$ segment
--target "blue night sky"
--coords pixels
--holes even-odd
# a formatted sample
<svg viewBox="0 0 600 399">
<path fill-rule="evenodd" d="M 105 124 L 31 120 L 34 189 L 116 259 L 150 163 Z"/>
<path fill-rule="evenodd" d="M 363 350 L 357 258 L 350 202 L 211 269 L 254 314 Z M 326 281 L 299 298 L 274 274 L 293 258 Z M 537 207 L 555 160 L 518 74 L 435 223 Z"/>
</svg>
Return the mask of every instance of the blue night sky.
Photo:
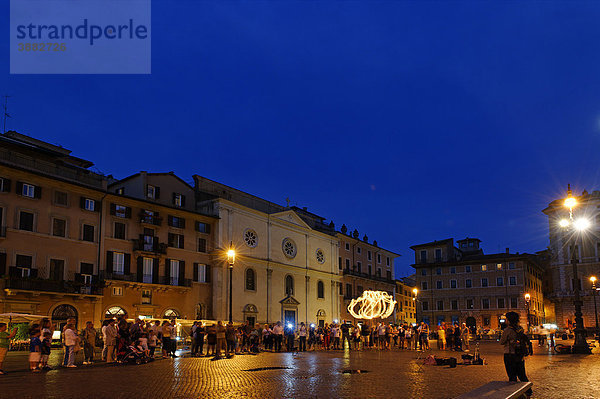
<svg viewBox="0 0 600 399">
<path fill-rule="evenodd" d="M 286 196 L 295 204 L 354 229 L 403 256 L 395 262 L 398 276 L 412 273 L 410 245 L 450 237 L 479 237 L 485 252 L 541 250 L 547 246 L 548 224 L 541 210 L 571 184 L 578 190 L 600 188 L 598 162 L 600 131 L 600 2 L 217 2 L 153 0 L 152 75 L 9 75 L 8 57 L 0 62 L 0 95 L 11 95 L 8 128 L 69 148 L 77 156 L 92 160 L 100 171 L 121 178 L 140 170 L 173 171 L 188 181 L 196 173 L 284 205 Z M 1 2 L 0 26 L 8 27 L 8 2 Z M 8 55 L 8 39 L 0 41 L 0 54 Z"/>
</svg>

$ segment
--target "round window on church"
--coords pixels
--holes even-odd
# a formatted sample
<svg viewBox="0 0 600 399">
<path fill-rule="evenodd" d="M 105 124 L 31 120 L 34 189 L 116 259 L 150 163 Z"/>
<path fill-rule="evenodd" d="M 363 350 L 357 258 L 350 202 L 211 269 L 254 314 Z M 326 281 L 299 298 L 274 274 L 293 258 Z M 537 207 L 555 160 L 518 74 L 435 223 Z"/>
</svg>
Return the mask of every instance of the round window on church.
<svg viewBox="0 0 600 399">
<path fill-rule="evenodd" d="M 244 233 L 244 240 L 246 244 L 247 245 L 252 248 L 256 247 L 258 241 L 257 234 L 254 230 L 250 229 L 247 229 Z"/>
<path fill-rule="evenodd" d="M 283 241 L 282 245 L 282 249 L 286 257 L 290 258 L 294 258 L 296 256 L 297 250 L 296 245 L 293 240 L 289 238 L 285 238 Z"/>
<path fill-rule="evenodd" d="M 323 250 L 321 249 L 317 249 L 316 254 L 316 258 L 318 262 L 318 263 L 323 264 L 325 261 L 325 255 Z"/>
</svg>

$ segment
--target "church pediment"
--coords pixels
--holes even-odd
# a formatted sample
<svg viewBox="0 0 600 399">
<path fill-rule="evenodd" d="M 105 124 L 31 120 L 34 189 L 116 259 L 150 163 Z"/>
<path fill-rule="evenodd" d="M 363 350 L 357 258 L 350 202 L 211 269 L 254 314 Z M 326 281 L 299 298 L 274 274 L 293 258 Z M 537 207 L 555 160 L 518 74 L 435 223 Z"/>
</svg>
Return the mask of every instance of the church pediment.
<svg viewBox="0 0 600 399">
<path fill-rule="evenodd" d="M 297 306 L 301 303 L 292 296 L 287 296 L 287 297 L 281 300 L 280 303 L 283 305 L 293 306 Z"/>
<path fill-rule="evenodd" d="M 295 212 L 291 210 L 286 210 L 288 211 L 285 211 L 273 214 L 270 216 L 273 218 L 279 219 L 305 228 L 310 229 L 310 226 L 299 217 Z"/>
</svg>

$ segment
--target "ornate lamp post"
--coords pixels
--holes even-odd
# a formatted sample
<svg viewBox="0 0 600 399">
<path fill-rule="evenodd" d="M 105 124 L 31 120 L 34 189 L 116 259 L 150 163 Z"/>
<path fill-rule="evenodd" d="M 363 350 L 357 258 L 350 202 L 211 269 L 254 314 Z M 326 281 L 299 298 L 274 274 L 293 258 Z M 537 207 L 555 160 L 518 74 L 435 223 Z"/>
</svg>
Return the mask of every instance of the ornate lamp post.
<svg viewBox="0 0 600 399">
<path fill-rule="evenodd" d="M 584 326 L 582 314 L 582 302 L 580 298 L 580 281 L 578 277 L 578 272 L 577 267 L 578 259 L 576 253 L 577 236 L 589 228 L 591 224 L 589 220 L 584 218 L 573 219 L 573 209 L 577 204 L 577 200 L 573 197 L 569 186 L 568 193 L 568 197 L 565 199 L 564 206 L 569 208 L 569 219 L 564 219 L 560 220 L 559 225 L 572 235 L 567 241 L 572 241 L 571 260 L 573 275 L 573 284 L 575 315 L 575 341 L 572 350 L 573 353 L 584 354 L 592 353 L 586 341 L 587 334 Z"/>
<path fill-rule="evenodd" d="M 414 295 L 413 298 L 412 298 L 415 303 L 415 321 L 418 321 L 417 312 L 417 299 L 418 289 L 416 288 L 415 287 L 412 291 Z"/>
<path fill-rule="evenodd" d="M 594 301 L 595 316 L 596 328 L 596 340 L 600 339 L 600 333 L 598 319 L 598 313 L 597 308 L 596 297 L 600 288 L 596 286 L 596 283 L 597 279 L 595 276 L 590 276 L 590 280 L 592 283 L 592 294 Z"/>
<path fill-rule="evenodd" d="M 530 333 L 530 295 L 531 294 L 527 293 L 523 296 L 525 297 L 525 301 L 527 316 L 527 333 Z"/>
<path fill-rule="evenodd" d="M 229 323 L 232 323 L 232 274 L 233 268 L 235 261 L 235 251 L 232 246 L 231 242 L 230 245 L 228 252 L 227 250 L 227 256 L 229 267 Z"/>
</svg>

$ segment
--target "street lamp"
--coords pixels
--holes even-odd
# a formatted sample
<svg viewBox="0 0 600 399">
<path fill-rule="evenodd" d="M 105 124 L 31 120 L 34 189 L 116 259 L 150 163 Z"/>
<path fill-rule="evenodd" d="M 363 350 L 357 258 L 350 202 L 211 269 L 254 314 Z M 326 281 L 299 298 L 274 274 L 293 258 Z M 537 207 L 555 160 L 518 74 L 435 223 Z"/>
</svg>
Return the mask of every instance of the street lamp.
<svg viewBox="0 0 600 399">
<path fill-rule="evenodd" d="M 525 297 L 525 301 L 527 316 L 527 333 L 531 332 L 530 331 L 530 295 L 531 294 L 527 293 L 523 296 Z"/>
<path fill-rule="evenodd" d="M 412 299 L 413 299 L 415 306 L 414 305 L 415 313 L 415 322 L 418 321 L 417 312 L 417 299 L 418 289 L 416 288 L 415 287 L 412 291 L 414 295 Z"/>
<path fill-rule="evenodd" d="M 596 339 L 600 341 L 600 333 L 598 321 L 598 315 L 597 308 L 596 297 L 600 288 L 596 286 L 596 284 L 597 278 L 594 276 L 590 276 L 590 280 L 592 284 L 592 294 L 594 302 L 595 315 L 596 329 Z"/>
<path fill-rule="evenodd" d="M 574 219 L 573 214 L 573 208 L 577 206 L 577 200 L 573 197 L 569 184 L 568 189 L 568 195 L 564 202 L 564 206 L 569 209 L 569 219 L 562 219 L 559 223 L 560 226 L 572 234 L 573 238 L 572 240 L 571 261 L 573 273 L 573 284 L 575 315 L 575 341 L 572 350 L 573 353 L 587 354 L 592 353 L 587 343 L 586 337 L 587 333 L 584 327 L 582 313 L 582 302 L 580 298 L 580 282 L 578 275 L 577 265 L 578 261 L 575 250 L 577 241 L 577 235 L 589 228 L 591 224 L 589 220 L 582 218 Z"/>
<path fill-rule="evenodd" d="M 232 323 L 232 274 L 233 268 L 235 261 L 235 250 L 233 249 L 232 242 L 230 242 L 230 246 L 228 251 L 227 252 L 227 258 L 229 266 L 229 323 Z"/>
</svg>

